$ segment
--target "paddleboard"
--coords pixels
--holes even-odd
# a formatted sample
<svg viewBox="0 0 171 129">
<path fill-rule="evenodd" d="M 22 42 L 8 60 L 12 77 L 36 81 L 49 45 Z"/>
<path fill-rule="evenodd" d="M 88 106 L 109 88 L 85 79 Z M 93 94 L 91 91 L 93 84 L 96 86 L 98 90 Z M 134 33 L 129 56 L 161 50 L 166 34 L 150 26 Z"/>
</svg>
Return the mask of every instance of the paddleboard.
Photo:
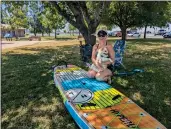
<svg viewBox="0 0 171 129">
<path fill-rule="evenodd" d="M 58 88 L 63 99 L 63 102 L 68 111 L 73 118 L 77 124 L 81 129 L 126 129 L 130 128 L 143 129 L 167 129 L 163 125 L 148 113 L 141 108 L 130 99 L 120 92 L 106 83 L 88 77 L 86 71 L 74 65 L 66 65 L 68 66 L 62 65 L 54 68 L 54 79 L 56 87 Z"/>
</svg>

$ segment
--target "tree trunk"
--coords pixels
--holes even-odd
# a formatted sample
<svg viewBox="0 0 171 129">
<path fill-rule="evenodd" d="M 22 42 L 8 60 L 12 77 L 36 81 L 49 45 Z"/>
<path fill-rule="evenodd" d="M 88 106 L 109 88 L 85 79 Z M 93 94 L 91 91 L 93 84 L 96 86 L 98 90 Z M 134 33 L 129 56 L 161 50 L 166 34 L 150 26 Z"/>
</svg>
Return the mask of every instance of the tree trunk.
<svg viewBox="0 0 171 129">
<path fill-rule="evenodd" d="M 17 41 L 18 39 L 18 29 L 17 27 L 15 35 Z"/>
<path fill-rule="evenodd" d="M 49 30 L 49 38 L 50 36 L 50 28 Z"/>
<path fill-rule="evenodd" d="M 146 38 L 146 33 L 147 25 L 145 25 L 144 37 L 145 40 Z"/>
<path fill-rule="evenodd" d="M 126 29 L 128 28 L 124 27 L 120 27 L 122 32 L 122 40 L 126 40 Z"/>
<path fill-rule="evenodd" d="M 42 37 L 44 37 L 44 32 L 42 32 Z"/>
<path fill-rule="evenodd" d="M 57 38 L 56 35 L 56 28 L 55 31 L 55 40 Z"/>
<path fill-rule="evenodd" d="M 34 36 L 36 36 L 36 29 L 34 27 Z"/>
<path fill-rule="evenodd" d="M 83 36 L 85 40 L 85 43 L 88 44 L 94 45 L 96 41 L 96 37 L 92 35 L 96 30 L 97 27 L 100 23 L 102 15 L 105 9 L 109 7 L 111 2 L 107 1 L 101 1 L 99 2 L 99 6 L 95 8 L 96 13 L 92 16 L 95 18 L 91 18 L 91 14 L 89 13 L 88 8 L 86 4 L 86 2 L 78 2 L 80 1 L 69 2 L 61 3 L 67 8 L 65 9 L 61 8 L 58 3 L 57 1 L 52 1 L 54 2 L 50 2 L 58 11 L 60 15 L 61 15 L 72 25 L 80 31 Z M 71 15 L 72 14 L 68 13 L 68 9 L 73 13 L 72 17 Z"/>
<path fill-rule="evenodd" d="M 85 44 L 89 44 L 93 46 L 96 42 L 96 36 L 92 35 L 94 34 L 96 29 L 92 29 L 90 30 L 80 30 L 80 31 L 83 36 L 85 40 Z"/>
</svg>

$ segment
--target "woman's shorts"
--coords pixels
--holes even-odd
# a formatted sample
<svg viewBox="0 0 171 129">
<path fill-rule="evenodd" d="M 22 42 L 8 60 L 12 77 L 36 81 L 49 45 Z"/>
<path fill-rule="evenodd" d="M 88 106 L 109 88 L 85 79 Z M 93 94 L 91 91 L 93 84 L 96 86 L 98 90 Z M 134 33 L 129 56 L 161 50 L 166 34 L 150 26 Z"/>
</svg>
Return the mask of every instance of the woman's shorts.
<svg viewBox="0 0 171 129">
<path fill-rule="evenodd" d="M 90 67 L 90 69 L 95 71 L 98 72 L 99 72 L 99 71 L 96 65 L 92 64 Z"/>
</svg>

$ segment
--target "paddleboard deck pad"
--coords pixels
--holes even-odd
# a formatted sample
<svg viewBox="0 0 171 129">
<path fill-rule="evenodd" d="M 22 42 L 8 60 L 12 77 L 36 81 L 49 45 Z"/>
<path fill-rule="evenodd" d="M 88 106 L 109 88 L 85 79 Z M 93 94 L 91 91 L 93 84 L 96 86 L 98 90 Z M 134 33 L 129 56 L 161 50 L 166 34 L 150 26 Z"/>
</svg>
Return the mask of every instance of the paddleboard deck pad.
<svg viewBox="0 0 171 129">
<path fill-rule="evenodd" d="M 149 114 L 137 105 L 130 99 L 120 92 L 106 83 L 88 77 L 86 71 L 76 66 L 72 65 L 67 66 L 63 65 L 62 66 L 58 66 L 54 68 L 54 78 L 55 84 L 59 90 L 63 100 L 65 106 L 75 121 L 81 129 L 122 129 L 134 128 L 139 129 L 167 129 L 164 126 Z"/>
</svg>

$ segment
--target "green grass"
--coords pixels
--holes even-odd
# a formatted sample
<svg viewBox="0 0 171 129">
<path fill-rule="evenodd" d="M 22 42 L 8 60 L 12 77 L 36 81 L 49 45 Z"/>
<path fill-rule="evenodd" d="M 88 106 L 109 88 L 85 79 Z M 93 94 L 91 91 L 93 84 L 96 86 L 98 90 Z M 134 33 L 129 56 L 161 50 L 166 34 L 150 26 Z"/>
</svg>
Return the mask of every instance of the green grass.
<svg viewBox="0 0 171 129">
<path fill-rule="evenodd" d="M 18 49 L 3 50 L 2 57 L 2 85 L 1 92 L 2 99 L 1 120 L 2 128 L 5 129 L 9 128 L 12 129 L 28 129 L 32 128 L 41 129 L 57 128 L 66 129 L 74 129 L 78 128 L 71 117 L 66 110 L 62 102 L 62 98 L 54 84 L 51 66 L 55 65 L 60 60 L 65 60 L 84 68 L 82 63 L 78 54 L 79 50 L 79 45 L 72 44 L 77 41 L 69 40 L 65 42 L 71 42 L 71 45 L 58 45 L 61 43 L 56 41 L 53 43 L 44 43 L 31 46 L 16 48 Z M 128 69 L 137 68 L 141 68 L 145 70 L 144 73 L 122 78 L 118 77 L 113 79 L 112 86 L 119 90 L 134 101 L 141 107 L 157 119 L 169 129 L 171 128 L 171 72 L 171 42 L 168 40 L 156 40 L 150 39 L 148 40 L 128 40 L 127 45 L 126 52 L 124 56 L 124 63 Z"/>
</svg>

